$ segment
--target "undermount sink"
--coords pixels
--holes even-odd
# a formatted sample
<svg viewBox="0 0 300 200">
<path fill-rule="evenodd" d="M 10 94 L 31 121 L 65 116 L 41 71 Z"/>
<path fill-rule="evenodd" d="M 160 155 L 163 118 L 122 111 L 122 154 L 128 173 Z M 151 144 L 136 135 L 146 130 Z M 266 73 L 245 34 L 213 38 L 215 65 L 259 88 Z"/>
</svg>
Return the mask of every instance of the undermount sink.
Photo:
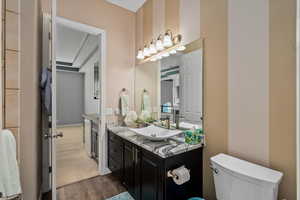
<svg viewBox="0 0 300 200">
<path fill-rule="evenodd" d="M 144 128 L 131 128 L 129 129 L 139 135 L 143 136 L 148 139 L 151 140 L 157 141 L 164 140 L 177 135 L 181 134 L 183 132 L 180 130 L 172 130 L 159 127 L 152 125 L 149 126 Z"/>
</svg>

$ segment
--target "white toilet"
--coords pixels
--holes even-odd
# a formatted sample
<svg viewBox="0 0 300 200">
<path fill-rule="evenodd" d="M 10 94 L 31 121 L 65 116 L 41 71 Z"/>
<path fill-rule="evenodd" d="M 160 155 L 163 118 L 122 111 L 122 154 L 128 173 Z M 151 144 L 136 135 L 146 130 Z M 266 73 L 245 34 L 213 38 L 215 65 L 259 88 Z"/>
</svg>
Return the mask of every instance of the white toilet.
<svg viewBox="0 0 300 200">
<path fill-rule="evenodd" d="M 214 175 L 214 180 L 216 192 L 217 200 L 277 200 L 278 188 L 280 182 L 283 176 L 281 172 L 277 171 L 254 164 L 225 154 L 219 154 L 211 158 L 211 162 Z"/>
</svg>

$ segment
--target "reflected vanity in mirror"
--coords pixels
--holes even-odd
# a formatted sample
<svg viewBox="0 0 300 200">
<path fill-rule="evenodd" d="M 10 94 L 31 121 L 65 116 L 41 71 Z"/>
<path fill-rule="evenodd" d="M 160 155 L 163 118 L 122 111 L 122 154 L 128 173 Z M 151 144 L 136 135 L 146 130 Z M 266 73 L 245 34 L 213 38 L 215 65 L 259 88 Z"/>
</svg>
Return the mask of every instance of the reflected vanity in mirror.
<svg viewBox="0 0 300 200">
<path fill-rule="evenodd" d="M 135 98 L 137 112 L 142 114 L 143 108 L 143 91 L 146 89 L 151 100 L 151 106 L 147 104 L 148 108 L 151 107 L 152 118 L 159 120 L 168 120 L 171 128 L 184 129 L 200 128 L 203 129 L 203 49 L 203 40 L 200 39 L 186 45 L 185 51 L 177 51 L 177 53 L 153 62 L 147 62 L 136 67 Z"/>
</svg>

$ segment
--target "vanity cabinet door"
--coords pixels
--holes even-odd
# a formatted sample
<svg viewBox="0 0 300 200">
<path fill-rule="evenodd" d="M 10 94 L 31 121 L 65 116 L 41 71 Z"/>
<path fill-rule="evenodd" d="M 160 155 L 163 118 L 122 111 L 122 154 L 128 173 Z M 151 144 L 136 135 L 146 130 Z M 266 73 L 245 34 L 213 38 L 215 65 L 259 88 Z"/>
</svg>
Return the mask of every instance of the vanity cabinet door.
<svg viewBox="0 0 300 200">
<path fill-rule="evenodd" d="M 143 151 L 141 156 L 140 163 L 140 167 L 141 169 L 139 174 L 140 176 L 140 190 L 141 200 L 162 200 L 163 198 L 163 187 L 164 177 L 162 172 L 163 170 L 163 165 L 160 159 L 157 158 L 149 153 L 145 151 Z"/>
<path fill-rule="evenodd" d="M 134 145 L 128 142 L 124 141 L 123 160 L 124 164 L 123 165 L 123 183 L 126 188 L 128 191 L 133 197 L 133 198 L 138 199 L 136 198 L 135 187 L 135 149 Z"/>
<path fill-rule="evenodd" d="M 91 133 L 91 154 L 93 159 L 98 163 L 99 156 L 99 152 L 98 143 L 99 143 L 98 138 L 98 125 L 93 122 L 92 124 Z"/>
<path fill-rule="evenodd" d="M 123 144 L 122 139 L 115 135 L 109 131 L 108 132 L 108 166 L 109 168 L 120 181 L 122 181 L 123 177 Z"/>
</svg>

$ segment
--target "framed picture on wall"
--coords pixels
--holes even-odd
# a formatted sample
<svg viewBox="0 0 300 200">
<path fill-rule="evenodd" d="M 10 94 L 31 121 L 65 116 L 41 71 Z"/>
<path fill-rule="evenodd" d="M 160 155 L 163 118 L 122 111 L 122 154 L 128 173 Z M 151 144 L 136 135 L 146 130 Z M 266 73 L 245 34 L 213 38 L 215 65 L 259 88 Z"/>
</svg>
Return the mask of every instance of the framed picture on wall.
<svg viewBox="0 0 300 200">
<path fill-rule="evenodd" d="M 100 97 L 100 88 L 99 73 L 99 62 L 98 62 L 94 64 L 94 99 L 99 99 Z"/>
</svg>

